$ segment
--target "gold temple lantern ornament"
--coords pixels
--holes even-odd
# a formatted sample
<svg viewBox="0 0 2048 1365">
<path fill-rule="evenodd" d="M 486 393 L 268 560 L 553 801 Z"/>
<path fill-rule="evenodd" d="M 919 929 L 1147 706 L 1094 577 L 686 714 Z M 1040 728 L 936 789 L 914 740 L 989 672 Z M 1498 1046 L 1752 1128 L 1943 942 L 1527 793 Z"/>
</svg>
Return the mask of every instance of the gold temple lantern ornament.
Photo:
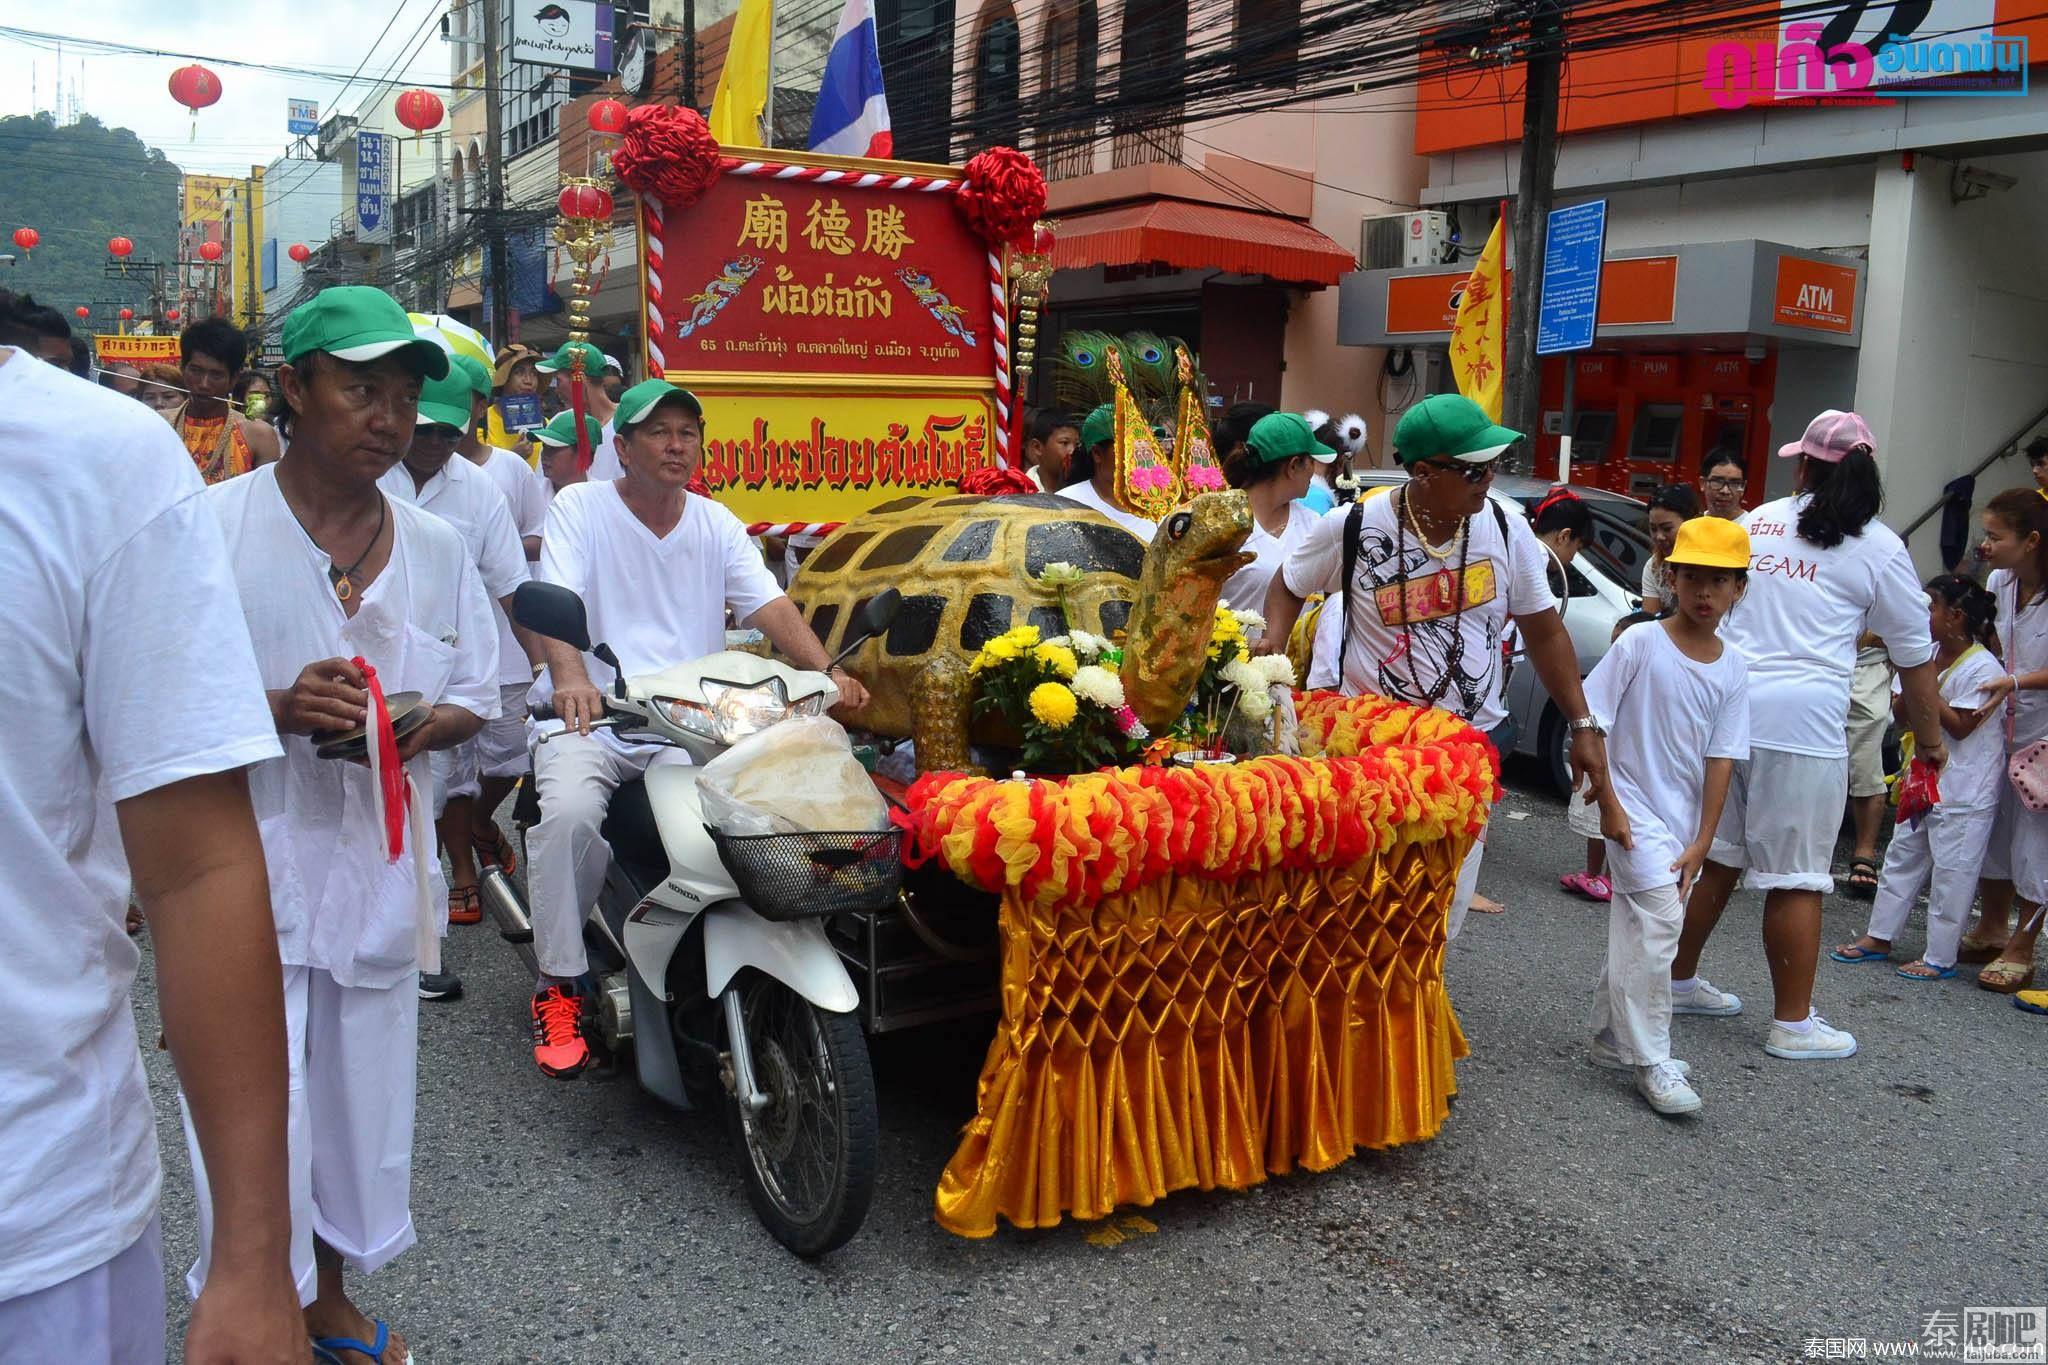
<svg viewBox="0 0 2048 1365">
<path fill-rule="evenodd" d="M 567 307 L 571 362 L 571 407 L 574 414 L 579 468 L 587 468 L 592 457 L 583 422 L 586 344 L 589 340 L 590 302 L 593 293 L 602 288 L 604 274 L 608 274 L 609 252 L 613 244 L 612 219 L 615 200 L 604 183 L 592 177 L 565 177 L 556 203 L 560 217 L 553 234 L 559 251 L 567 255 L 573 267 Z M 592 267 L 602 257 L 608 264 L 593 286 Z"/>
<path fill-rule="evenodd" d="M 1015 338 L 1017 380 L 1016 392 L 1020 401 L 1027 391 L 1034 366 L 1039 314 L 1048 294 L 1053 271 L 1052 250 L 1059 225 L 1056 220 L 1041 220 L 1035 223 L 1031 250 L 1013 252 L 1008 267 L 1013 307 L 1017 321 Z"/>
</svg>

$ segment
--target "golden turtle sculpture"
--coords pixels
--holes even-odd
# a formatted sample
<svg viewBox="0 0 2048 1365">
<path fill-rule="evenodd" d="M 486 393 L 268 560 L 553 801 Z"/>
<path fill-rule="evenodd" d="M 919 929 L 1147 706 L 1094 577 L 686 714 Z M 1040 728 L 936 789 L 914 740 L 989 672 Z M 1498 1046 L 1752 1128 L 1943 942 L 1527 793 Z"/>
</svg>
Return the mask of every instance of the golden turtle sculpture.
<svg viewBox="0 0 2048 1365">
<path fill-rule="evenodd" d="M 971 661 L 985 642 L 1019 625 L 1036 624 L 1047 638 L 1067 632 L 1058 593 L 1036 581 L 1046 565 L 1065 562 L 1082 572 L 1065 596 L 1074 628 L 1122 641 L 1122 674 L 1128 701 L 1146 726 L 1161 732 L 1179 719 L 1204 665 L 1222 585 L 1253 556 L 1240 551 L 1253 523 L 1243 492 L 1207 492 L 1162 520 L 1150 545 L 1094 510 L 1052 494 L 898 500 L 851 520 L 821 543 L 789 586 L 789 594 L 829 650 L 837 653 L 847 629 L 867 601 L 893 585 L 902 593 L 902 607 L 887 633 L 860 646 L 847 665 L 870 689 L 867 707 L 847 718 L 849 725 L 883 736 L 915 739 L 918 771 L 974 771 L 970 742 L 1003 743 L 997 717 L 972 718 Z"/>
</svg>

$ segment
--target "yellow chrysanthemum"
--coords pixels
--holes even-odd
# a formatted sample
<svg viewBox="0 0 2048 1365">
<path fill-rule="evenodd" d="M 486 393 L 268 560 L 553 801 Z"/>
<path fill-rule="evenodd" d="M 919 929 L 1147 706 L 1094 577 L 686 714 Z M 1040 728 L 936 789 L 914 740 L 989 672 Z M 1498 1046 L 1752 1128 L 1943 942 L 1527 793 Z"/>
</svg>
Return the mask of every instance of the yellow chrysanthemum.
<svg viewBox="0 0 2048 1365">
<path fill-rule="evenodd" d="M 1041 643 L 1041 635 L 1038 627 L 1031 625 L 1015 627 L 998 638 L 1007 641 L 1020 655 L 1023 651 L 1033 649 Z"/>
<path fill-rule="evenodd" d="M 1030 710 L 1040 723 L 1057 730 L 1063 730 L 1074 721 L 1078 710 L 1077 700 L 1072 690 L 1060 683 L 1048 682 L 1039 685 L 1032 690 L 1028 699 Z"/>
<path fill-rule="evenodd" d="M 1038 663 L 1050 669 L 1063 679 L 1071 679 L 1077 671 L 1078 661 L 1073 651 L 1065 646 L 1050 644 L 1040 644 L 1032 651 Z"/>
</svg>

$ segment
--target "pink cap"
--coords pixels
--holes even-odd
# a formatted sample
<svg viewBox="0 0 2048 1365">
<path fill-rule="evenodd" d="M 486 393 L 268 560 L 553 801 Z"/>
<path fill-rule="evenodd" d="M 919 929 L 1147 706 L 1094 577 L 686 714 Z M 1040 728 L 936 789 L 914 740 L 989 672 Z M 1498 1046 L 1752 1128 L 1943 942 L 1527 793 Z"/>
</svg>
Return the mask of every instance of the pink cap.
<svg viewBox="0 0 2048 1365">
<path fill-rule="evenodd" d="M 1814 417 L 1800 440 L 1781 447 L 1778 453 L 1781 458 L 1805 457 L 1828 463 L 1838 463 L 1857 446 L 1874 452 L 1874 439 L 1865 421 L 1857 413 L 1828 409 Z"/>
</svg>

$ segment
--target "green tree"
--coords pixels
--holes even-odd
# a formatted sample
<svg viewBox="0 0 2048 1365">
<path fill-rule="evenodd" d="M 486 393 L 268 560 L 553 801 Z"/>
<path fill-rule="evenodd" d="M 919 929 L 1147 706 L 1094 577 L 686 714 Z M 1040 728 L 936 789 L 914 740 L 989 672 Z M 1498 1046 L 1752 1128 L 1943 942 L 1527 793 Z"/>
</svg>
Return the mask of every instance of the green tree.
<svg viewBox="0 0 2048 1365">
<path fill-rule="evenodd" d="M 83 332 L 72 310 L 105 302 L 133 307 L 140 316 L 149 307 L 153 273 L 136 269 L 126 279 L 105 277 L 107 239 L 120 234 L 134 241 L 133 261 L 174 262 L 181 192 L 181 170 L 128 129 L 110 129 L 89 115 L 60 128 L 49 113 L 0 118 L 0 250 L 16 255 L 12 269 L 0 274 L 0 286 L 35 296 L 37 301 L 58 309 Z M 14 229 L 33 226 L 42 240 L 26 257 L 10 240 Z M 111 307 L 94 316 L 91 327 L 112 330 Z"/>
</svg>

